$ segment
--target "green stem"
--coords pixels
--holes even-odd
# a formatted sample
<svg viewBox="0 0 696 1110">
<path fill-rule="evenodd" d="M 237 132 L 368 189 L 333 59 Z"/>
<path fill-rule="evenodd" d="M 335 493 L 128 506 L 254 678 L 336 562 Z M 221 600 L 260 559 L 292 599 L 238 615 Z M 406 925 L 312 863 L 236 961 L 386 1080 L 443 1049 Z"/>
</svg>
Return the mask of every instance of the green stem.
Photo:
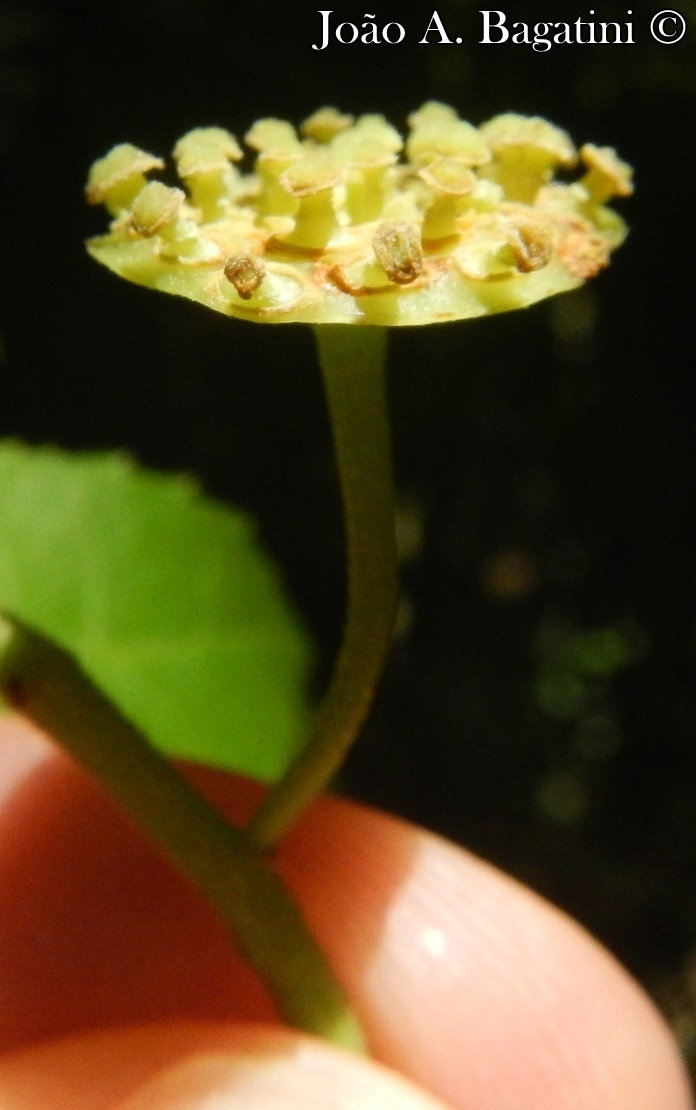
<svg viewBox="0 0 696 1110">
<path fill-rule="evenodd" d="M 398 598 L 398 576 L 394 520 L 394 500 L 385 379 L 386 329 L 367 326 L 319 325 L 315 331 L 333 432 L 345 523 L 347 558 L 347 607 L 343 641 L 329 688 L 318 710 L 310 738 L 282 780 L 273 788 L 252 818 L 247 832 L 257 844 L 272 847 L 312 800 L 322 792 L 341 765 L 368 712 L 390 646 Z"/>
<path fill-rule="evenodd" d="M 290 1024 L 356 1050 L 364 1050 L 363 1036 L 322 954 L 308 932 L 297 907 L 268 862 L 240 831 L 230 826 L 107 700 L 94 686 L 71 655 L 8 615 L 0 615 L 0 688 L 10 704 L 42 728 L 104 786 L 138 824 L 203 892 L 231 929 L 243 954 L 264 980 L 275 999 L 282 1017 Z"/>
</svg>

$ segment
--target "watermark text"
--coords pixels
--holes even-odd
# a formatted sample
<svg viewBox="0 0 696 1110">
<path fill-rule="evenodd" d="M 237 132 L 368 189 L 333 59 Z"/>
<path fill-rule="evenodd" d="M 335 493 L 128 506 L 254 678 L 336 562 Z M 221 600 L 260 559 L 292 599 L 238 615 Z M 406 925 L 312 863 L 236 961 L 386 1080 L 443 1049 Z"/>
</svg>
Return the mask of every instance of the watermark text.
<svg viewBox="0 0 696 1110">
<path fill-rule="evenodd" d="M 687 20 L 678 10 L 664 9 L 636 21 L 633 9 L 626 9 L 624 19 L 603 20 L 599 9 L 590 8 L 586 13 L 567 19 L 529 22 L 513 18 L 504 9 L 479 9 L 473 38 L 470 31 L 468 41 L 487 46 L 511 45 L 527 47 L 537 53 L 546 53 L 556 47 L 575 45 L 602 47 L 633 45 L 650 37 L 657 43 L 667 45 L 678 43 L 687 33 Z M 313 51 L 322 51 L 334 46 L 378 45 L 395 46 L 414 41 L 421 45 L 462 45 L 465 40 L 449 18 L 446 26 L 437 8 L 423 18 L 417 26 L 415 21 L 408 26 L 403 22 L 378 20 L 375 13 L 363 12 L 362 17 L 345 18 L 333 9 L 318 10 L 319 24 L 315 40 L 310 44 Z"/>
</svg>

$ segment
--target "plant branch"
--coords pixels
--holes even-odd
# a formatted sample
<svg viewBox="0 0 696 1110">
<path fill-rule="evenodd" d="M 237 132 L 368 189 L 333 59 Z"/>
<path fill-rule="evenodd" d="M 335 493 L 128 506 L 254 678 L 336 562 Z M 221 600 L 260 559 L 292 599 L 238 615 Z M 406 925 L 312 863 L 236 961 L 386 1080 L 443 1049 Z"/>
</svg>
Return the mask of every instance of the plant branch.
<svg viewBox="0 0 696 1110">
<path fill-rule="evenodd" d="M 272 847 L 313 799 L 322 792 L 341 765 L 367 714 L 390 647 L 398 598 L 398 575 L 394 520 L 394 497 L 385 381 L 386 329 L 367 326 L 319 325 L 315 330 L 333 433 L 343 505 L 347 559 L 347 610 L 342 644 L 327 693 L 319 707 L 310 738 L 282 780 L 269 793 L 250 822 L 248 833 L 258 845 Z"/>
<path fill-rule="evenodd" d="M 365 1050 L 362 1034 L 322 954 L 308 932 L 297 907 L 267 860 L 253 847 L 243 833 L 229 825 L 109 702 L 90 680 L 71 655 L 13 617 L 0 614 L 0 688 L 7 702 L 43 729 L 106 788 L 134 820 L 211 901 L 233 933 L 245 957 L 265 981 L 287 1023 L 356 1050 Z"/>
</svg>

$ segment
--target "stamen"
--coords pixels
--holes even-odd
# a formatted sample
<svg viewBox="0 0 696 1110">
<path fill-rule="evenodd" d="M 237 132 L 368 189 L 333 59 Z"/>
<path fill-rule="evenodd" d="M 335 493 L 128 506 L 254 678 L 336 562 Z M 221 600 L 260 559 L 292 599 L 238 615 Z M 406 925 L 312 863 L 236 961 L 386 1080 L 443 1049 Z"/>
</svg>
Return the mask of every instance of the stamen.
<svg viewBox="0 0 696 1110">
<path fill-rule="evenodd" d="M 404 222 L 383 224 L 372 239 L 372 245 L 376 256 L 381 266 L 391 281 L 401 285 L 410 284 L 423 272 L 424 264 L 419 230 L 416 225 Z"/>
<path fill-rule="evenodd" d="M 264 279 L 266 268 L 262 259 L 243 252 L 239 252 L 227 260 L 224 270 L 225 277 L 233 284 L 239 296 L 244 300 L 248 300 L 259 287 Z"/>
</svg>

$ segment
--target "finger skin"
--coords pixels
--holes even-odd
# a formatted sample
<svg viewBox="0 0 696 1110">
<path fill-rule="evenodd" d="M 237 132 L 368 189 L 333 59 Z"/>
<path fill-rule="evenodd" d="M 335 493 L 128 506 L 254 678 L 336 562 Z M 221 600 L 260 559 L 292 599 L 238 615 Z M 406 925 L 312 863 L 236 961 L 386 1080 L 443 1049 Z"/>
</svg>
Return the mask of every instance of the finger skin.
<svg viewBox="0 0 696 1110">
<path fill-rule="evenodd" d="M 374 811 L 328 798 L 315 806 L 286 840 L 278 864 L 364 1022 L 375 1057 L 451 1106 L 477 1110 L 682 1110 L 692 1106 L 684 1074 L 667 1031 L 640 989 L 581 928 L 518 884 L 449 843 Z M 215 917 L 84 777 L 36 735 L 16 727 L 2 733 L 0 778 L 7 796 L 0 806 L 0 1049 L 16 1048 L 35 1040 L 98 1028 L 145 1022 L 272 1022 L 274 1010 L 260 985 L 236 957 Z M 258 789 L 233 777 L 199 770 L 190 775 L 232 817 L 239 820 L 252 809 Z M 5 1066 L 21 1069 L 22 1054 L 5 1057 Z M 42 1103 L 1 1102 L 21 1110 Z M 178 1046 L 165 1068 L 187 1053 Z M 210 1048 L 219 1054 L 219 1023 Z M 152 1076 L 165 1067 L 160 1061 L 147 1071 Z M 0 1065 L 0 1096 L 7 1074 Z"/>
<path fill-rule="evenodd" d="M 397 1075 L 365 1059 L 353 1058 L 316 1040 L 295 1036 L 286 1031 L 244 1027 L 239 1030 L 232 1052 L 199 1054 L 157 1076 L 119 1106 L 119 1110 L 187 1110 L 198 1106 L 212 1110 L 213 1106 L 234 1106 L 236 1110 L 271 1110 L 294 1106 L 308 1110 L 446 1110 L 445 1106 Z"/>
<path fill-rule="evenodd" d="M 182 1021 L 113 1028 L 38 1044 L 0 1058 L 0 1097 L 3 1110 L 198 1110 L 208 1110 L 295 1107 L 306 1110 L 446 1110 L 445 1104 L 420 1090 L 404 1078 L 372 1061 L 356 1058 L 329 1045 L 270 1024 L 266 1026 Z"/>
</svg>

